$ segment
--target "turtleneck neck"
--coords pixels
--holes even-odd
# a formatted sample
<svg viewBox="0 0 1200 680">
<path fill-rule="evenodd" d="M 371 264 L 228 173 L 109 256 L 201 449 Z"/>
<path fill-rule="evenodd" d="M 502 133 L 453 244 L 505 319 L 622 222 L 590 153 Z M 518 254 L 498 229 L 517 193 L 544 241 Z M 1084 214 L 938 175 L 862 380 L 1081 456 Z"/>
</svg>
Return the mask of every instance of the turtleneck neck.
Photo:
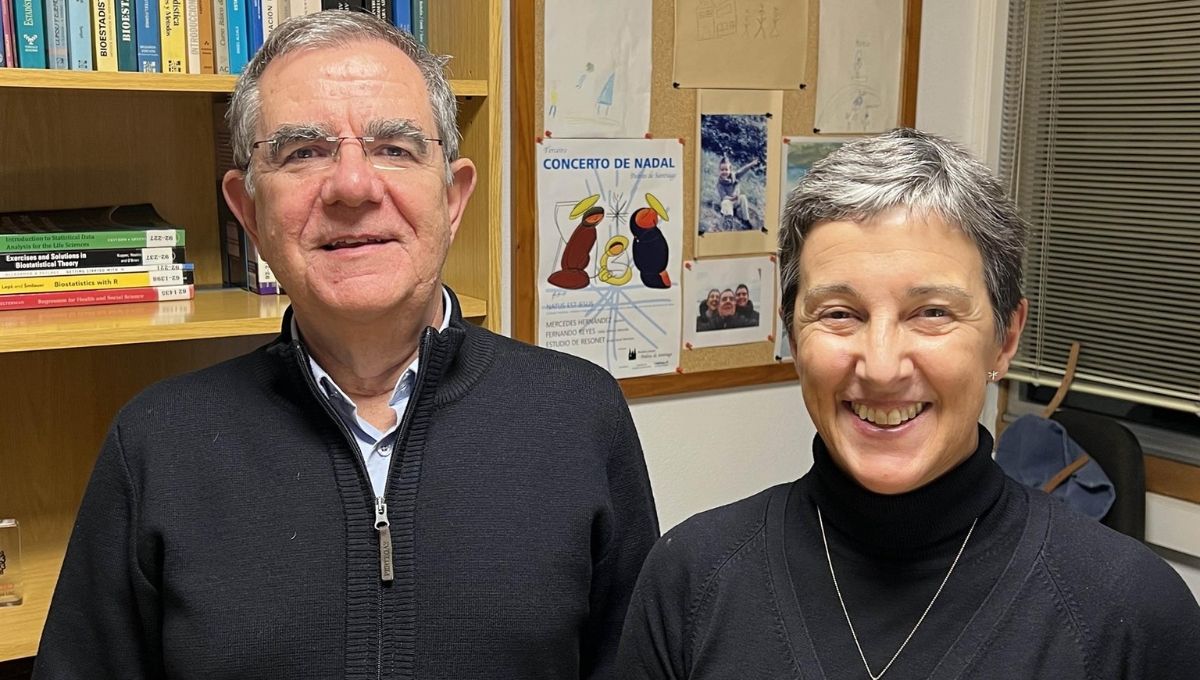
<svg viewBox="0 0 1200 680">
<path fill-rule="evenodd" d="M 952 538 L 958 541 L 974 520 L 993 506 L 999 497 L 1004 484 L 1004 474 L 991 458 L 993 440 L 989 432 L 980 425 L 977 449 L 956 467 L 927 485 L 906 493 L 891 495 L 879 494 L 866 489 L 841 469 L 819 435 L 815 437 L 813 445 L 814 464 L 810 475 L 812 496 L 827 526 L 832 526 L 853 549 L 862 553 L 895 557 L 914 556 L 935 548 Z"/>
</svg>

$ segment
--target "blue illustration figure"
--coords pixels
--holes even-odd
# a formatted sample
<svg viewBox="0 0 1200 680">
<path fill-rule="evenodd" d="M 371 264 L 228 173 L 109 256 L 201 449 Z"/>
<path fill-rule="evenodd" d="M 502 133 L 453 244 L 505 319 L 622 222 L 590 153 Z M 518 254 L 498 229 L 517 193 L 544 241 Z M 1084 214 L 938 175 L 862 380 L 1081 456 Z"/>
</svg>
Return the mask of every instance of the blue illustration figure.
<svg viewBox="0 0 1200 680">
<path fill-rule="evenodd" d="M 597 114 L 602 114 L 607 116 L 610 108 L 613 102 L 615 75 L 615 71 L 609 75 L 597 99 Z M 600 111 L 603 106 L 603 112 Z"/>
</svg>

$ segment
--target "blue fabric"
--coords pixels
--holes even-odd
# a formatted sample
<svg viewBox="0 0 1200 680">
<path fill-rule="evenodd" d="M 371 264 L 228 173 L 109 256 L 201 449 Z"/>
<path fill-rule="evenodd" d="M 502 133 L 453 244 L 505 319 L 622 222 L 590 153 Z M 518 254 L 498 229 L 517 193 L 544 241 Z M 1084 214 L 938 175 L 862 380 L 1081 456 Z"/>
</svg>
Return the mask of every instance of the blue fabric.
<svg viewBox="0 0 1200 680">
<path fill-rule="evenodd" d="M 1026 415 L 1019 418 L 1005 429 L 999 439 L 995 456 L 996 461 L 1008 476 L 1026 486 L 1039 488 L 1057 473 L 1084 453 L 1080 445 L 1070 438 L 1059 422 L 1033 415 Z M 1115 500 L 1115 487 L 1096 461 L 1090 460 L 1050 494 L 1064 501 L 1073 509 L 1097 520 L 1105 516 Z"/>
</svg>

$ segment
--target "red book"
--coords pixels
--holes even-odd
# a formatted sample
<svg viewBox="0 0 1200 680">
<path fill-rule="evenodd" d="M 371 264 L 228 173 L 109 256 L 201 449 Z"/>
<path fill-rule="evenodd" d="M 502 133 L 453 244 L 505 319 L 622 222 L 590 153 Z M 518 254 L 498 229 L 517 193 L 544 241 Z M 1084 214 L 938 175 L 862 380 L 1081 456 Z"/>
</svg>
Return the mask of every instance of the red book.
<svg viewBox="0 0 1200 680">
<path fill-rule="evenodd" d="M 156 302 L 174 300 L 186 300 L 194 298 L 194 285 L 182 285 L 120 289 L 50 292 L 4 295 L 0 297 L 0 311 L 7 310 L 83 306 L 119 304 L 142 302 Z"/>
</svg>

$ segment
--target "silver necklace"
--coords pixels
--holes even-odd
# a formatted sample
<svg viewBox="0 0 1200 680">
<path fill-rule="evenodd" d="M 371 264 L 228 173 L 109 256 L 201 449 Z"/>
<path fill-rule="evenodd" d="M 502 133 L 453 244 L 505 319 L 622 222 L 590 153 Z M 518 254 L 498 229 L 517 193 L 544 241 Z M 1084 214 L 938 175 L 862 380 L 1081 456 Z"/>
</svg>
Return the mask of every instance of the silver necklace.
<svg viewBox="0 0 1200 680">
<path fill-rule="evenodd" d="M 872 672 L 866 659 L 840 590 L 832 562 L 820 508 L 816 510 L 826 557 L 837 596 L 851 633 L 855 644 L 868 675 L 873 680 L 879 680 L 887 672 L 904 649 L 926 617 L 942 591 L 961 557 L 978 521 L 978 516 L 973 521 L 965 538 L 948 571 L 931 600 L 910 632 L 887 664 L 877 675 Z"/>
</svg>

